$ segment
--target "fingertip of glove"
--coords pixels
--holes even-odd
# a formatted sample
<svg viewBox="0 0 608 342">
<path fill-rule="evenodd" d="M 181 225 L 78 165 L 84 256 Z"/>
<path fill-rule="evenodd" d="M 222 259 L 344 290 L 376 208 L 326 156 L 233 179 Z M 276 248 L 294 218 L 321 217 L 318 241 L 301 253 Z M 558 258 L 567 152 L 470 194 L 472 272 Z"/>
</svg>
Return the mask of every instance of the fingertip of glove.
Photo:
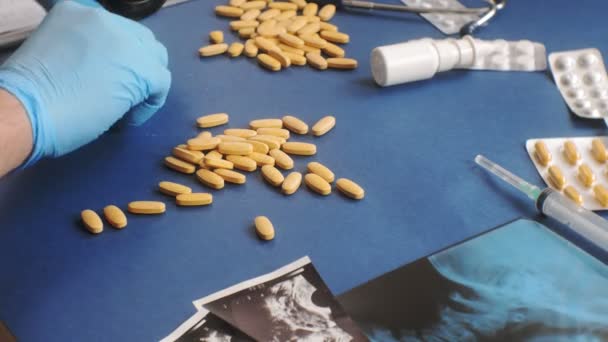
<svg viewBox="0 0 608 342">
<path fill-rule="evenodd" d="M 133 126 L 140 126 L 150 119 L 162 106 L 165 102 L 159 104 L 155 103 L 150 103 L 146 101 L 131 109 L 127 116 L 126 120 L 128 125 Z"/>
</svg>

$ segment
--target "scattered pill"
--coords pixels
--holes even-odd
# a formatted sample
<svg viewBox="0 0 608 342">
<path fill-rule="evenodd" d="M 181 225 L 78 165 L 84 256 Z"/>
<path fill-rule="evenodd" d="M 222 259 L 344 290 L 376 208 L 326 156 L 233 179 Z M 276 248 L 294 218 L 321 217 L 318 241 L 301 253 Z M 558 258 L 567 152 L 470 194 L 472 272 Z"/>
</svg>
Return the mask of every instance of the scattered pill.
<svg viewBox="0 0 608 342">
<path fill-rule="evenodd" d="M 199 49 L 199 53 L 201 57 L 208 57 L 213 56 L 220 55 L 224 53 L 228 50 L 228 44 L 222 43 L 218 44 L 215 44 L 209 45 L 202 47 Z"/>
<path fill-rule="evenodd" d="M 256 161 L 246 156 L 229 155 L 225 157 L 229 161 L 233 163 L 235 169 L 238 169 L 244 171 L 251 172 L 256 170 L 257 169 L 257 165 Z"/>
<path fill-rule="evenodd" d="M 328 67 L 334 69 L 348 70 L 355 69 L 359 66 L 357 60 L 350 58 L 336 58 L 332 57 L 327 59 Z"/>
<path fill-rule="evenodd" d="M 244 52 L 246 56 L 252 58 L 257 56 L 258 52 L 258 47 L 253 39 L 248 39 L 245 44 L 245 48 Z"/>
<path fill-rule="evenodd" d="M 307 4 L 306 0 L 288 0 L 291 2 L 297 5 L 298 9 L 303 9 L 306 5 Z"/>
<path fill-rule="evenodd" d="M 307 63 L 313 67 L 319 70 L 324 70 L 328 68 L 328 64 L 326 59 L 322 57 L 320 53 L 316 52 L 308 52 L 306 55 Z"/>
<path fill-rule="evenodd" d="M 551 154 L 548 149 L 545 143 L 544 142 L 539 140 L 535 144 L 535 157 L 539 164 L 543 166 L 548 166 L 552 159 Z"/>
<path fill-rule="evenodd" d="M 322 49 L 327 46 L 327 41 L 319 37 L 317 37 L 313 35 L 302 35 L 301 38 L 305 43 L 305 45 L 316 48 L 321 49 Z"/>
<path fill-rule="evenodd" d="M 240 29 L 249 28 L 256 28 L 259 26 L 259 22 L 254 20 L 247 21 L 245 20 L 236 20 L 231 22 L 230 23 L 230 27 L 232 31 L 239 31 Z"/>
<path fill-rule="evenodd" d="M 320 24 L 317 22 L 312 22 L 314 23 L 309 23 L 297 31 L 297 34 L 301 36 L 305 36 L 314 34 L 320 31 Z"/>
<path fill-rule="evenodd" d="M 243 15 L 240 16 L 240 20 L 247 21 L 255 20 L 261 13 L 260 9 L 251 9 L 244 12 Z"/>
<path fill-rule="evenodd" d="M 265 154 L 260 153 L 256 152 L 252 152 L 248 157 L 252 159 L 256 162 L 258 166 L 270 165 L 274 166 L 275 165 L 275 161 L 272 157 Z"/>
<path fill-rule="evenodd" d="M 294 162 L 292 158 L 287 154 L 279 149 L 273 149 L 269 151 L 270 156 L 275 159 L 275 165 L 280 168 L 285 170 L 289 170 L 294 168 Z"/>
<path fill-rule="evenodd" d="M 603 186 L 598 184 L 598 185 L 593 186 L 595 187 L 593 188 L 596 200 L 604 207 L 608 207 L 608 190 Z"/>
<path fill-rule="evenodd" d="M 255 130 L 247 129 L 227 129 L 223 131 L 225 135 L 228 135 L 235 136 L 247 139 L 256 135 L 258 134 Z"/>
<path fill-rule="evenodd" d="M 325 180 L 329 183 L 331 183 L 334 181 L 335 177 L 334 173 L 328 168 L 324 165 L 318 162 L 311 162 L 307 164 L 307 169 L 309 173 L 313 173 L 319 176 Z"/>
<path fill-rule="evenodd" d="M 267 135 L 276 136 L 284 139 L 288 139 L 290 138 L 290 134 L 289 130 L 280 128 L 269 128 L 265 127 L 267 128 L 261 128 L 257 129 L 257 134 L 262 135 Z"/>
<path fill-rule="evenodd" d="M 268 7 L 272 9 L 277 9 L 283 11 L 292 10 L 296 10 L 298 9 L 297 5 L 293 3 L 281 2 L 274 2 L 274 1 L 268 3 Z"/>
<path fill-rule="evenodd" d="M 280 142 L 274 139 L 269 138 L 269 136 L 256 135 L 256 136 L 249 138 L 248 141 L 254 141 L 262 143 L 266 145 L 267 145 L 269 150 L 280 148 L 281 144 Z"/>
<path fill-rule="evenodd" d="M 244 3 L 240 6 L 241 9 L 246 10 L 254 9 L 258 9 L 260 10 L 265 8 L 267 4 L 266 1 L 258 0 L 256 1 L 248 1 Z"/>
<path fill-rule="evenodd" d="M 239 7 L 246 2 L 248 1 L 246 0 L 230 0 L 229 3 L 229 5 L 235 7 Z"/>
<path fill-rule="evenodd" d="M 258 48 L 266 52 L 272 51 L 278 49 L 277 45 L 271 40 L 267 38 L 263 37 L 256 37 L 254 40 L 255 44 L 259 47 Z"/>
<path fill-rule="evenodd" d="M 275 8 L 271 8 L 261 13 L 257 18 L 257 20 L 262 21 L 266 21 L 274 18 L 281 14 L 281 10 Z"/>
<path fill-rule="evenodd" d="M 322 21 L 321 23 L 320 21 L 320 27 L 321 31 L 335 31 L 335 32 L 339 31 L 337 26 L 329 23 L 327 22 Z"/>
<path fill-rule="evenodd" d="M 287 31 L 290 33 L 295 33 L 304 27 L 308 24 L 308 22 L 306 18 L 297 18 L 287 27 Z"/>
<path fill-rule="evenodd" d="M 246 139 L 241 137 L 229 135 L 217 135 L 216 137 L 220 139 L 220 145 L 221 143 L 232 142 L 245 142 L 248 140 Z"/>
<path fill-rule="evenodd" d="M 293 47 L 282 43 L 280 43 L 276 46 L 284 52 L 284 53 L 288 53 L 294 55 L 299 55 L 304 56 L 305 52 L 302 49 L 296 48 Z"/>
<path fill-rule="evenodd" d="M 282 52 L 290 59 L 291 65 L 299 66 L 303 66 L 307 64 L 307 62 L 306 58 L 302 55 L 295 54 L 290 52 Z"/>
<path fill-rule="evenodd" d="M 185 194 L 192 193 L 192 188 L 177 183 L 165 181 L 163 181 L 159 183 L 159 189 L 161 193 L 174 197 L 180 194 Z"/>
<path fill-rule="evenodd" d="M 278 15 L 274 18 L 279 22 L 288 20 L 296 16 L 297 14 L 298 13 L 294 10 L 287 10 L 283 11 Z"/>
<path fill-rule="evenodd" d="M 238 34 L 240 38 L 244 39 L 248 39 L 252 37 L 255 33 L 256 32 L 255 28 L 251 27 L 247 27 L 249 28 L 243 28 L 238 31 Z M 229 47 L 228 51 L 229 55 L 232 46 L 230 47 Z M 244 50 L 244 45 L 243 48 Z"/>
<path fill-rule="evenodd" d="M 244 142 L 223 142 L 218 145 L 218 151 L 225 155 L 239 155 L 244 156 L 248 155 L 253 152 L 253 147 L 251 144 Z"/>
<path fill-rule="evenodd" d="M 166 207 L 163 202 L 153 201 L 135 201 L 128 204 L 128 212 L 135 214 L 142 214 L 146 215 L 155 214 L 161 214 L 166 211 Z"/>
<path fill-rule="evenodd" d="M 283 52 L 279 49 L 278 48 L 267 52 L 269 53 L 267 54 L 269 55 L 280 63 L 281 67 L 286 68 L 291 66 L 291 59 Z"/>
<path fill-rule="evenodd" d="M 312 190 L 316 192 L 321 195 L 326 196 L 331 193 L 331 185 L 321 177 L 315 174 L 310 173 L 305 175 L 304 179 L 307 186 Z"/>
<path fill-rule="evenodd" d="M 216 30 L 209 33 L 210 42 L 214 44 L 219 44 L 224 43 L 224 35 L 222 31 Z"/>
<path fill-rule="evenodd" d="M 336 45 L 331 43 L 327 43 L 327 45 L 323 48 L 323 52 L 329 56 L 332 57 L 336 57 L 341 58 L 345 56 L 345 51 L 340 47 Z M 331 62 L 335 64 L 335 60 Z M 356 62 L 355 64 L 355 69 L 356 67 Z M 348 62 L 351 63 L 352 66 L 352 62 Z M 329 61 L 328 64 L 329 66 Z"/>
<path fill-rule="evenodd" d="M 270 240 L 274 239 L 275 235 L 275 230 L 272 223 L 267 217 L 263 216 L 259 216 L 255 218 L 254 223 L 256 233 L 260 239 L 265 240 Z"/>
<path fill-rule="evenodd" d="M 268 119 L 259 119 L 250 121 L 249 125 L 251 129 L 256 130 L 260 128 L 282 128 L 283 123 L 281 119 L 276 119 L 270 118 Z"/>
<path fill-rule="evenodd" d="M 271 56 L 267 54 L 259 54 L 257 57 L 259 64 L 265 68 L 272 71 L 280 71 L 281 69 L 281 63 L 277 60 Z"/>
<path fill-rule="evenodd" d="M 320 37 L 330 42 L 334 43 L 343 44 L 347 43 L 351 40 L 350 39 L 349 35 L 341 32 L 326 30 L 320 32 Z"/>
<path fill-rule="evenodd" d="M 287 153 L 297 155 L 308 156 L 316 154 L 316 145 L 310 143 L 296 142 L 287 142 L 282 145 L 282 150 Z"/>
<path fill-rule="evenodd" d="M 565 177 L 564 176 L 559 167 L 555 165 L 552 165 L 548 170 L 549 175 L 549 179 L 553 186 L 557 189 L 561 191 L 564 187 L 566 183 Z"/>
<path fill-rule="evenodd" d="M 97 213 L 92 210 L 88 209 L 81 212 L 81 218 L 83 223 L 85 227 L 90 233 L 95 234 L 100 234 L 103 230 L 103 223 L 101 219 Z"/>
<path fill-rule="evenodd" d="M 301 49 L 305 52 L 305 56 L 307 57 L 307 61 L 309 61 L 309 59 L 307 55 L 306 54 L 311 53 L 317 54 L 319 55 L 321 54 L 321 50 L 317 48 L 311 47 L 307 45 L 304 45 Z M 318 69 L 323 70 L 323 65 L 321 64 L 317 66 L 313 65 L 310 65 Z M 323 63 L 323 62 L 319 60 L 318 63 Z M 322 60 L 326 63 L 325 59 Z"/>
<path fill-rule="evenodd" d="M 204 132 L 199 133 L 196 138 L 205 139 L 211 139 L 213 137 L 211 133 L 212 132 L 206 131 L 202 131 Z M 186 147 L 187 149 L 187 144 Z"/>
<path fill-rule="evenodd" d="M 243 43 L 235 42 L 231 44 L 227 52 L 232 57 L 236 57 L 240 56 L 243 53 L 244 47 Z"/>
<path fill-rule="evenodd" d="M 300 186 L 302 181 L 302 174 L 298 172 L 292 172 L 285 178 L 282 184 L 282 190 L 283 194 L 288 195 L 290 195 L 296 192 Z"/>
<path fill-rule="evenodd" d="M 187 142 L 188 149 L 196 151 L 203 151 L 215 149 L 218 146 L 221 141 L 219 138 L 215 137 L 212 138 L 208 139 L 195 138 L 191 139 L 190 138 Z"/>
<path fill-rule="evenodd" d="M 335 127 L 336 121 L 335 117 L 331 116 L 325 116 L 316 123 L 313 126 L 311 130 L 312 130 L 313 135 L 317 136 L 321 136 L 325 134 Z"/>
<path fill-rule="evenodd" d="M 197 179 L 203 184 L 213 189 L 218 190 L 224 188 L 224 179 L 217 174 L 209 170 L 205 169 L 199 169 L 196 173 Z"/>
<path fill-rule="evenodd" d="M 206 193 L 192 193 L 188 194 L 181 194 L 176 197 L 176 204 L 180 206 L 205 206 L 213 203 L 213 198 L 212 194 Z"/>
<path fill-rule="evenodd" d="M 608 153 L 604 144 L 601 139 L 596 138 L 592 140 L 592 153 L 594 157 L 598 162 L 602 163 L 606 162 L 607 159 L 608 161 Z"/>
<path fill-rule="evenodd" d="M 244 9 L 236 7 L 220 5 L 215 7 L 215 13 L 220 16 L 234 18 L 239 18 L 244 13 Z"/>
<path fill-rule="evenodd" d="M 227 160 L 214 158 L 205 158 L 204 163 L 205 166 L 209 169 L 223 168 L 224 169 L 233 169 L 233 163 Z"/>
<path fill-rule="evenodd" d="M 211 150 L 213 151 L 209 151 L 206 155 L 205 158 L 210 159 L 223 159 L 223 155 L 216 150 Z"/>
<path fill-rule="evenodd" d="M 303 8 L 302 13 L 305 16 L 316 16 L 318 11 L 318 5 L 315 3 L 309 3 Z"/>
<path fill-rule="evenodd" d="M 114 205 L 109 205 L 104 208 L 103 212 L 106 219 L 114 228 L 121 229 L 127 226 L 127 217 L 121 209 Z"/>
<path fill-rule="evenodd" d="M 176 171 L 187 174 L 191 174 L 195 172 L 196 168 L 195 166 L 191 164 L 171 156 L 169 156 L 165 158 L 165 165 L 170 168 Z"/>
<path fill-rule="evenodd" d="M 203 152 L 197 151 L 193 151 L 186 149 L 188 148 L 175 147 L 172 152 L 173 156 L 178 158 L 189 163 L 196 164 L 200 163 L 204 156 Z"/>
<path fill-rule="evenodd" d="M 595 176 L 593 172 L 590 167 L 586 164 L 582 164 L 579 166 L 578 173 L 578 177 L 581 182 L 585 187 L 590 188 L 593 184 L 595 181 Z"/>
<path fill-rule="evenodd" d="M 238 172 L 232 170 L 226 169 L 215 169 L 214 172 L 224 179 L 225 182 L 236 184 L 242 184 L 246 183 L 246 176 Z"/>
<path fill-rule="evenodd" d="M 279 35 L 279 40 L 283 43 L 289 46 L 296 48 L 301 48 L 306 43 L 302 39 L 292 34 L 288 33 L 284 33 L 284 34 Z"/>
<path fill-rule="evenodd" d="M 345 178 L 341 178 L 336 181 L 336 186 L 338 190 L 348 197 L 358 200 L 363 199 L 365 195 L 365 192 L 363 188 L 354 182 Z"/>
<path fill-rule="evenodd" d="M 569 140 L 564 143 L 564 155 L 567 161 L 572 165 L 576 165 L 577 163 L 581 158 L 580 154 L 577 149 L 576 145 L 570 140 Z"/>
<path fill-rule="evenodd" d="M 261 169 L 262 175 L 265 180 L 272 185 L 276 187 L 281 185 L 284 181 L 284 177 L 278 169 L 271 165 L 264 165 Z"/>
<path fill-rule="evenodd" d="M 307 134 L 309 129 L 307 124 L 303 121 L 293 116 L 288 115 L 283 117 L 282 121 L 284 126 L 289 130 L 294 133 L 299 134 Z"/>
<path fill-rule="evenodd" d="M 246 141 L 253 146 L 253 152 L 261 153 L 262 154 L 267 154 L 269 151 L 269 146 L 261 142 L 250 140 Z"/>
<path fill-rule="evenodd" d="M 570 185 L 565 187 L 564 192 L 565 195 L 574 202 L 578 204 L 578 205 L 582 205 L 583 203 L 583 199 L 581 195 L 573 186 Z"/>
<path fill-rule="evenodd" d="M 336 6 L 332 4 L 328 4 L 324 6 L 319 10 L 318 15 L 322 21 L 327 21 L 331 20 L 334 16 L 336 12 Z"/>
<path fill-rule="evenodd" d="M 224 113 L 215 113 L 217 114 L 212 114 L 203 116 L 198 118 L 197 121 L 197 125 L 202 128 L 207 128 L 214 127 L 225 124 L 229 122 L 229 118 L 228 114 Z"/>
</svg>

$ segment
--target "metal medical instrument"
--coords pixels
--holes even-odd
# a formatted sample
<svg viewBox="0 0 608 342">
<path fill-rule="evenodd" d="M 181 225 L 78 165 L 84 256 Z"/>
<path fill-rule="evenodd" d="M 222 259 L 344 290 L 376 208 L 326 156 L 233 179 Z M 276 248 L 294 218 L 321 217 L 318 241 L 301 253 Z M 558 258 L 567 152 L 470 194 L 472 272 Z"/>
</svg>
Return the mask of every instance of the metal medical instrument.
<svg viewBox="0 0 608 342">
<path fill-rule="evenodd" d="M 472 34 L 479 27 L 486 24 L 495 16 L 497 12 L 505 7 L 507 0 L 485 0 L 489 5 L 485 7 L 475 8 L 464 8 L 416 7 L 411 6 L 387 4 L 368 1 L 352 0 L 342 0 L 340 5 L 346 8 L 356 8 L 372 10 L 398 11 L 411 13 L 424 14 L 434 13 L 461 14 L 480 14 L 479 18 L 462 27 L 459 33 L 463 36 Z"/>
<path fill-rule="evenodd" d="M 553 218 L 569 227 L 586 239 L 603 249 L 608 251 L 608 221 L 591 211 L 579 206 L 558 192 L 550 188 L 546 188 L 542 190 L 538 187 L 525 181 L 517 176 L 481 155 L 478 155 L 474 158 L 476 163 L 490 172 L 499 177 L 519 190 L 524 193 L 531 199 L 535 201 L 537 209 L 543 214 L 549 217 Z"/>
</svg>

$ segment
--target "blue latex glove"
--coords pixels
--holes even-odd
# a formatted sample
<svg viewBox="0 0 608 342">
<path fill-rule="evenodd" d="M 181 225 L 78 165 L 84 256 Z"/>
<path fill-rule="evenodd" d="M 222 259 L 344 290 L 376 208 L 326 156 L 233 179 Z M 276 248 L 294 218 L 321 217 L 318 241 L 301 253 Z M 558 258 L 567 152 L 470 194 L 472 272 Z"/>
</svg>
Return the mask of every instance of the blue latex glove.
<svg viewBox="0 0 608 342">
<path fill-rule="evenodd" d="M 62 1 L 55 5 L 36 32 L 0 67 L 0 86 L 15 95 L 22 103 L 27 111 L 33 128 L 34 146 L 30 157 L 24 165 L 29 165 L 43 157 L 57 157 L 72 151 L 90 142 L 106 131 L 128 111 L 128 122 L 137 125 L 146 121 L 164 104 L 171 82 L 171 75 L 167 68 L 168 58 L 166 48 L 157 41 L 149 29 L 131 20 L 112 14 L 94 2 L 83 1 Z"/>
</svg>

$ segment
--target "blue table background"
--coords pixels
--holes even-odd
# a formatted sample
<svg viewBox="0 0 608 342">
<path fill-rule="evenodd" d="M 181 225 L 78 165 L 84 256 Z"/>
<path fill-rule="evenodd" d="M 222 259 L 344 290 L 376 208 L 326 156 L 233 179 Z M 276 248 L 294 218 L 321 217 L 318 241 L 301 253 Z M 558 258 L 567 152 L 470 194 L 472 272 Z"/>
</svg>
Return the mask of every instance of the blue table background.
<svg viewBox="0 0 608 342">
<path fill-rule="evenodd" d="M 151 341 L 163 337 L 194 312 L 192 300 L 309 255 L 331 289 L 337 294 L 408 262 L 519 216 L 538 218 L 532 205 L 526 199 L 475 167 L 471 159 L 480 152 L 537 184 L 543 184 L 522 147 L 527 138 L 539 137 L 605 135 L 605 123 L 579 119 L 569 113 L 548 73 L 454 72 L 441 74 L 429 81 L 386 88 L 376 87 L 370 76 L 369 51 L 377 46 L 423 37 L 443 37 L 434 27 L 414 16 L 339 13 L 333 22 L 353 38 L 346 51 L 361 62 L 356 72 L 319 71 L 297 67 L 275 74 L 260 70 L 252 59 L 220 57 L 200 60 L 195 51 L 206 42 L 207 33 L 215 28 L 227 31 L 229 21 L 213 16 L 213 6 L 225 2 L 200 0 L 167 9 L 144 21 L 168 48 L 174 83 L 167 104 L 156 116 L 141 128 L 116 128 L 93 143 L 63 158 L 48 160 L 0 181 L 0 316 L 22 341 Z M 193 121 L 202 114 L 227 111 L 231 116 L 229 127 L 245 127 L 251 119 L 293 114 L 311 123 L 324 115 L 335 114 L 338 124 L 332 132 L 321 138 L 297 138 L 317 143 L 319 152 L 315 158 L 296 158 L 296 168 L 302 171 L 309 160 L 319 160 L 333 169 L 337 176 L 354 179 L 365 187 L 368 196 L 361 202 L 350 201 L 336 194 L 323 199 L 304 189 L 287 198 L 262 182 L 258 173 L 249 175 L 247 184 L 216 192 L 212 207 L 187 209 L 176 207 L 155 189 L 160 180 L 173 180 L 193 186 L 198 191 L 208 191 L 193 178 L 166 169 L 161 163 L 172 147 L 199 132 Z M 599 0 L 512 1 L 489 26 L 479 31 L 477 38 L 540 41 L 551 51 L 596 47 L 608 55 L 607 3 Z M 160 217 L 129 217 L 129 225 L 123 232 L 108 228 L 99 237 L 85 233 L 79 222 L 79 212 L 87 207 L 99 210 L 111 202 L 124 208 L 130 200 L 166 200 L 169 211 Z M 268 244 L 258 241 L 250 227 L 255 215 L 269 215 L 277 230 L 277 238 Z"/>
</svg>

